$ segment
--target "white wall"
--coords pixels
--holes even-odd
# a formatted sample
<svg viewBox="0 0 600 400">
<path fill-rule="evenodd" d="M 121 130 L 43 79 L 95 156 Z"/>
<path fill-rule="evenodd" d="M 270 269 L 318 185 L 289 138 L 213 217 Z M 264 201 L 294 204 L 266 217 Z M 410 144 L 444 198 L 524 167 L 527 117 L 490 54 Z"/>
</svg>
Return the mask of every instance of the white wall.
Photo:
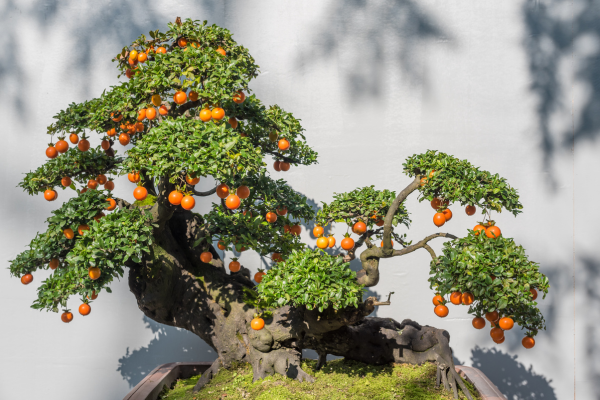
<svg viewBox="0 0 600 400">
<path fill-rule="evenodd" d="M 53 204 L 15 189 L 23 174 L 45 162 L 46 130 L 52 116 L 71 102 L 92 98 L 117 81 L 112 56 L 139 34 L 164 27 L 177 16 L 208 20 L 233 30 L 235 40 L 249 48 L 263 72 L 251 87 L 266 104 L 277 103 L 303 120 L 309 143 L 320 153 L 319 164 L 278 174 L 317 204 L 331 200 L 333 193 L 368 185 L 400 191 L 410 180 L 401 173 L 405 157 L 431 148 L 447 152 L 507 178 L 520 193 L 525 213 L 516 218 L 504 213 L 495 217 L 505 234 L 522 244 L 552 282 L 550 296 L 540 302 L 549 329 L 537 337 L 536 347 L 528 351 L 520 347 L 521 332 L 509 332 L 505 344 L 495 346 L 487 334 L 473 329 L 465 309 L 453 308 L 444 321 L 433 315 L 428 284 L 428 254 L 423 251 L 381 263 L 382 280 L 371 292 L 383 297 L 394 290 L 391 307 L 380 307 L 375 314 L 400 319 L 408 318 L 449 330 L 457 361 L 482 368 L 510 399 L 574 399 L 592 399 L 600 389 L 599 301 L 600 261 L 597 250 L 598 147 L 600 84 L 596 75 L 600 48 L 599 7 L 590 0 L 510 2 L 472 0 L 384 1 L 175 1 L 29 1 L 1 0 L 0 11 L 0 108 L 3 112 L 0 203 L 5 217 L 1 234 L 0 260 L 5 267 L 44 226 Z M 170 361 L 213 360 L 209 347 L 191 334 L 145 320 L 125 282 L 115 283 L 113 295 L 101 294 L 90 316 L 64 325 L 56 314 L 40 313 L 28 307 L 35 297 L 35 284 L 25 287 L 5 271 L 0 277 L 0 399 L 119 399 L 157 364 Z M 429 205 L 412 198 L 407 201 L 415 223 L 408 236 L 417 240 L 436 230 Z M 442 229 L 461 235 L 475 223 L 459 209 L 453 209 L 455 218 Z M 241 261 L 254 270 L 264 263 L 259 257 L 246 252 Z M 132 185 L 119 179 L 116 192 L 130 198 Z M 315 240 L 304 230 L 303 238 L 312 245 Z M 38 272 L 33 283 L 42 282 L 45 273 Z"/>
</svg>

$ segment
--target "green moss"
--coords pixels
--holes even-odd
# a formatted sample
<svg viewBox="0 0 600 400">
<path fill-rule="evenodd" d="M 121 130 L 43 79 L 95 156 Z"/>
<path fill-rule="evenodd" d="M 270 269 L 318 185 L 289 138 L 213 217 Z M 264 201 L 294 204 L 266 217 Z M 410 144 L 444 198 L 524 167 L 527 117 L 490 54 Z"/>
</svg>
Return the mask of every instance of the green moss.
<svg viewBox="0 0 600 400">
<path fill-rule="evenodd" d="M 203 400 L 225 398 L 229 400 L 238 399 L 284 400 L 325 399 L 337 400 L 348 399 L 385 400 L 389 399 L 432 400 L 448 400 L 453 399 L 452 393 L 444 392 L 442 388 L 434 389 L 436 366 L 430 363 L 418 366 L 404 364 L 380 366 L 374 366 L 347 360 L 330 361 L 321 371 L 314 371 L 316 360 L 304 360 L 302 367 L 305 371 L 315 377 L 315 383 L 303 383 L 278 375 L 252 383 L 252 367 L 246 363 L 240 363 L 229 369 L 223 369 L 199 392 L 193 395 L 192 390 L 200 376 L 177 381 L 173 389 L 162 394 L 158 399 L 167 400 Z M 476 400 L 480 398 L 472 386 L 465 382 Z M 460 399 L 466 398 L 461 394 Z"/>
<path fill-rule="evenodd" d="M 147 206 L 151 206 L 155 204 L 156 202 L 156 196 L 154 196 L 150 194 L 149 193 L 145 199 L 141 201 L 137 200 L 134 202 L 134 206 L 138 207 Z"/>
</svg>

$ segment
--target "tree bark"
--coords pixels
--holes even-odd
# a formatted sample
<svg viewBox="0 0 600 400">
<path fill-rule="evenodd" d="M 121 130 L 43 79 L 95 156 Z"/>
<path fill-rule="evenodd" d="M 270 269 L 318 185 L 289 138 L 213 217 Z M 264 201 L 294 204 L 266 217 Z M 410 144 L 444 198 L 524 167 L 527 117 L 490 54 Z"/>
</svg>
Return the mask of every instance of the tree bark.
<svg viewBox="0 0 600 400">
<path fill-rule="evenodd" d="M 129 286 L 136 298 L 140 309 L 146 316 L 158 322 L 188 330 L 199 336 L 216 351 L 218 358 L 197 383 L 195 390 L 199 390 L 223 367 L 229 367 L 233 361 L 251 362 L 255 381 L 276 373 L 301 381 L 314 381 L 312 377 L 301 369 L 302 349 L 314 349 L 319 355 L 319 368 L 323 365 L 328 354 L 376 365 L 391 363 L 404 363 L 419 364 L 433 361 L 441 368 L 441 377 L 453 376 L 461 384 L 462 382 L 454 370 L 448 332 L 407 320 L 399 323 L 391 319 L 366 317 L 375 310 L 376 298 L 370 297 L 356 308 L 335 311 L 329 308 L 321 313 L 287 305 L 273 311 L 272 317 L 265 318 L 265 327 L 258 331 L 251 329 L 250 324 L 256 310 L 244 303 L 244 288 L 254 288 L 247 269 L 228 275 L 215 250 L 211 248 L 213 259 L 210 265 L 200 262 L 200 254 L 212 237 L 204 230 L 199 216 L 190 212 L 175 211 L 167 223 L 157 228 L 151 254 L 145 257 L 140 264 L 130 263 Z M 203 245 L 192 247 L 199 238 L 205 241 Z"/>
</svg>

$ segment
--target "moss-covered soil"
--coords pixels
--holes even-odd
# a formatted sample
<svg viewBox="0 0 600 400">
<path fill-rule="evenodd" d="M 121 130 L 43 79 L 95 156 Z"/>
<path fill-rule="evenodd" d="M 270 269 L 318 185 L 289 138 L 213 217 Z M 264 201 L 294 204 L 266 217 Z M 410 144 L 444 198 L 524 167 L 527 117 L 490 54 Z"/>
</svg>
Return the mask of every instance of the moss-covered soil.
<svg viewBox="0 0 600 400">
<path fill-rule="evenodd" d="M 251 365 L 240 363 L 229 369 L 224 369 L 206 386 L 199 393 L 193 394 L 192 390 L 199 376 L 177 381 L 172 390 L 164 390 L 159 399 L 166 400 L 201 400 L 228 399 L 294 400 L 315 399 L 339 400 L 352 399 L 386 400 L 390 399 L 431 400 L 453 400 L 452 394 L 434 387 L 436 368 L 434 364 L 428 363 L 418 366 L 404 364 L 381 366 L 374 366 L 346 360 L 329 361 L 321 371 L 315 371 L 316 360 L 303 360 L 302 368 L 316 379 L 314 383 L 303 383 L 278 375 L 253 383 Z M 480 399 L 475 390 L 470 384 L 466 383 L 474 398 Z M 460 399 L 466 398 L 461 394 Z"/>
</svg>

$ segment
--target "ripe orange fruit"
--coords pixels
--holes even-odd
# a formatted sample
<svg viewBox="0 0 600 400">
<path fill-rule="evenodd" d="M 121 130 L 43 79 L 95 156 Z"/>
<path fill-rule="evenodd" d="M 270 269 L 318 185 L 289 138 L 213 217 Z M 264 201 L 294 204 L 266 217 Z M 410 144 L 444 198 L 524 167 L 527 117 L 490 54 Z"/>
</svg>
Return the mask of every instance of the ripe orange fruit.
<svg viewBox="0 0 600 400">
<path fill-rule="evenodd" d="M 133 183 L 136 183 L 140 181 L 140 176 L 138 172 L 133 171 L 129 173 L 128 174 L 128 180 Z"/>
<path fill-rule="evenodd" d="M 185 92 L 181 91 L 177 91 L 174 95 L 173 98 L 174 102 L 179 105 L 184 104 L 187 100 L 187 96 Z"/>
<path fill-rule="evenodd" d="M 82 194 L 88 191 L 88 188 L 87 187 L 83 187 L 85 188 L 81 189 L 80 194 Z"/>
<path fill-rule="evenodd" d="M 505 341 L 505 337 L 503 335 L 501 338 L 496 340 L 497 339 L 493 339 L 494 342 L 498 344 L 500 344 L 504 342 Z"/>
<path fill-rule="evenodd" d="M 108 197 L 107 202 L 109 202 L 109 205 L 105 207 L 106 210 L 111 211 L 115 209 L 117 205 L 115 200 L 111 198 L 109 198 Z"/>
<path fill-rule="evenodd" d="M 138 132 L 143 132 L 145 128 L 144 124 L 141 122 L 137 122 L 135 125 L 135 130 Z"/>
<path fill-rule="evenodd" d="M 279 161 L 275 161 L 273 165 L 273 167 L 275 170 L 276 171 L 281 171 L 281 165 L 280 167 L 281 162 Z"/>
<path fill-rule="evenodd" d="M 239 261 L 231 261 L 229 264 L 229 268 L 231 272 L 239 272 L 241 268 L 241 265 Z"/>
<path fill-rule="evenodd" d="M 61 184 L 65 187 L 67 187 L 71 185 L 72 181 L 70 177 L 66 176 L 61 179 Z"/>
<path fill-rule="evenodd" d="M 238 188 L 236 192 L 236 193 L 239 198 L 244 199 L 248 198 L 250 194 L 250 189 L 245 185 L 243 185 L 239 187 Z"/>
<path fill-rule="evenodd" d="M 27 273 L 21 277 L 21 282 L 23 285 L 27 285 L 33 281 L 33 277 L 31 273 Z"/>
<path fill-rule="evenodd" d="M 96 280 L 100 277 L 101 273 L 101 272 L 100 268 L 96 267 L 89 267 L 88 270 L 88 274 L 91 280 Z"/>
<path fill-rule="evenodd" d="M 534 288 L 530 288 L 530 292 L 532 296 L 532 300 L 536 300 L 538 296 L 537 290 Z"/>
<path fill-rule="evenodd" d="M 147 54 L 144 52 L 140 52 L 137 57 L 137 61 L 140 63 L 145 63 L 147 60 Z"/>
<path fill-rule="evenodd" d="M 225 203 L 226 207 L 229 209 L 234 210 L 240 207 L 241 202 L 240 198 L 236 195 L 235 194 L 231 194 L 226 198 Z"/>
<path fill-rule="evenodd" d="M 216 120 L 220 120 L 224 118 L 225 114 L 225 111 L 221 108 L 219 107 L 217 107 L 213 109 L 211 113 L 212 118 Z"/>
<path fill-rule="evenodd" d="M 287 162 L 283 162 L 283 160 L 280 164 L 281 171 L 288 171 L 290 168 L 290 164 Z"/>
<path fill-rule="evenodd" d="M 446 317 L 449 313 L 447 306 L 443 305 L 438 305 L 434 308 L 434 312 L 437 316 L 442 318 Z"/>
<path fill-rule="evenodd" d="M 500 237 L 501 233 L 501 229 L 496 226 L 490 226 L 486 228 L 485 232 L 487 237 L 490 238 L 494 239 L 495 238 Z"/>
<path fill-rule="evenodd" d="M 91 307 L 86 303 L 84 303 L 79 306 L 79 313 L 84 316 L 85 316 L 89 315 L 91 311 Z"/>
<path fill-rule="evenodd" d="M 259 330 L 263 329 L 265 324 L 263 319 L 261 318 L 255 318 L 251 321 L 251 325 L 252 329 L 257 330 Z"/>
<path fill-rule="evenodd" d="M 91 300 L 93 300 L 97 299 L 98 295 L 95 290 L 92 291 Z M 85 296 L 89 299 L 91 298 L 89 296 Z"/>
<path fill-rule="evenodd" d="M 478 223 L 473 229 L 475 235 L 477 236 L 480 234 L 480 230 L 481 231 L 485 232 L 485 227 L 479 224 Z"/>
<path fill-rule="evenodd" d="M 233 96 L 233 101 L 238 104 L 239 104 L 243 103 L 246 97 L 244 93 L 240 90 Z"/>
<path fill-rule="evenodd" d="M 124 146 L 128 145 L 130 142 L 130 137 L 128 133 L 121 133 L 118 139 L 120 144 Z"/>
<path fill-rule="evenodd" d="M 263 278 L 266 274 L 266 273 L 262 271 L 258 271 L 254 276 L 254 280 L 258 283 L 262 283 L 261 282 Z"/>
<path fill-rule="evenodd" d="M 499 320 L 498 324 L 501 329 L 506 331 L 512 329 L 514 325 L 514 322 L 512 318 L 508 317 L 504 317 Z"/>
<path fill-rule="evenodd" d="M 165 105 L 161 105 L 159 108 L 159 114 L 163 116 L 167 115 L 168 113 L 168 109 Z"/>
<path fill-rule="evenodd" d="M 183 208 L 186 210 L 190 210 L 194 208 L 195 206 L 195 201 L 194 197 L 187 195 L 183 197 L 180 204 L 182 208 Z"/>
<path fill-rule="evenodd" d="M 438 305 L 442 305 L 444 300 L 442 296 L 438 294 L 436 294 L 433 298 L 432 303 L 433 301 L 433 305 L 437 306 Z"/>
<path fill-rule="evenodd" d="M 98 182 L 96 180 L 92 179 L 89 179 L 87 185 L 88 188 L 93 190 L 97 188 L 98 186 Z"/>
<path fill-rule="evenodd" d="M 136 60 L 138 55 L 138 51 L 136 50 L 132 50 L 129 55 L 129 59 L 131 60 L 132 59 Z"/>
<path fill-rule="evenodd" d="M 156 117 L 156 109 L 154 108 L 148 108 L 146 111 L 146 118 L 149 120 L 154 120 Z"/>
<path fill-rule="evenodd" d="M 189 95 L 188 96 L 190 101 L 197 101 L 199 97 L 198 93 L 194 91 L 190 91 Z"/>
<path fill-rule="evenodd" d="M 107 181 L 107 177 L 103 174 L 99 174 L 96 179 L 97 183 L 101 185 L 104 185 Z"/>
<path fill-rule="evenodd" d="M 427 181 L 427 178 L 423 177 L 424 178 L 421 178 L 420 182 L 420 186 L 422 187 L 426 185 Z"/>
<path fill-rule="evenodd" d="M 272 223 L 276 222 L 278 217 L 277 216 L 276 214 L 272 212 L 269 212 L 266 214 L 266 218 L 267 222 Z"/>
<path fill-rule="evenodd" d="M 431 206 L 434 210 L 438 210 L 441 206 L 442 202 L 439 198 L 434 198 L 430 203 Z"/>
<path fill-rule="evenodd" d="M 450 300 L 452 304 L 457 305 L 463 304 L 462 303 L 462 293 L 457 291 L 458 292 L 453 292 L 450 296 Z"/>
<path fill-rule="evenodd" d="M 63 230 L 63 232 L 64 236 L 68 239 L 73 239 L 74 237 L 74 233 L 72 229 L 71 228 L 67 228 Z"/>
<path fill-rule="evenodd" d="M 529 349 L 533 348 L 535 346 L 535 342 L 534 338 L 529 336 L 525 336 L 522 340 L 522 344 L 524 348 Z"/>
<path fill-rule="evenodd" d="M 69 141 L 70 139 L 71 143 L 76 144 L 79 142 L 79 138 L 77 134 L 73 133 L 71 133 L 69 137 Z"/>
<path fill-rule="evenodd" d="M 143 108 L 138 111 L 138 115 L 137 120 L 140 121 L 144 121 L 142 120 L 146 119 L 146 111 L 148 111 L 144 108 Z"/>
<path fill-rule="evenodd" d="M 465 209 L 466 214 L 470 216 L 475 214 L 476 210 L 476 207 L 472 205 L 467 205 Z"/>
<path fill-rule="evenodd" d="M 188 42 L 186 38 L 180 37 L 177 41 L 178 46 L 183 48 L 187 46 Z"/>
<path fill-rule="evenodd" d="M 182 193 L 177 191 L 178 190 L 175 190 L 171 192 L 168 197 L 169 202 L 174 205 L 179 205 L 181 202 L 183 198 L 183 194 Z"/>
<path fill-rule="evenodd" d="M 328 239 L 329 244 L 329 248 L 333 248 L 334 247 L 336 243 L 336 239 L 332 236 L 329 236 Z"/>
<path fill-rule="evenodd" d="M 126 72 L 126 77 L 130 79 L 134 76 L 135 72 L 133 70 L 129 69 L 127 69 Z"/>
<path fill-rule="evenodd" d="M 227 197 L 229 194 L 229 189 L 227 185 L 225 184 L 219 184 L 216 189 L 216 193 L 218 197 L 223 199 Z"/>
<path fill-rule="evenodd" d="M 384 220 L 380 219 L 376 221 L 376 225 L 380 227 L 384 225 Z"/>
<path fill-rule="evenodd" d="M 276 213 L 281 216 L 283 216 L 287 214 L 287 208 L 283 206 L 281 207 L 276 209 Z"/>
<path fill-rule="evenodd" d="M 301 226 L 299 225 L 294 225 L 290 228 L 290 232 L 294 235 L 299 236 L 301 233 Z"/>
<path fill-rule="evenodd" d="M 101 148 L 104 150 L 108 150 L 110 147 L 110 142 L 107 140 L 102 140 L 101 144 Z"/>
<path fill-rule="evenodd" d="M 361 221 L 359 221 L 354 224 L 353 229 L 354 233 L 360 235 L 366 232 L 367 231 L 367 227 L 365 223 Z"/>
<path fill-rule="evenodd" d="M 438 227 L 440 227 L 444 225 L 446 221 L 446 218 L 444 214 L 439 212 L 434 215 L 433 220 L 434 224 Z"/>
<path fill-rule="evenodd" d="M 206 108 L 202 110 L 201 110 L 199 115 L 200 119 L 204 122 L 207 122 L 211 120 L 212 118 L 212 114 L 210 110 Z"/>
<path fill-rule="evenodd" d="M 206 251 L 202 253 L 201 252 L 200 260 L 204 263 L 209 263 L 212 261 L 213 257 L 211 252 L 207 251 Z"/>
<path fill-rule="evenodd" d="M 488 321 L 493 322 L 497 321 L 499 317 L 499 315 L 497 311 L 492 311 L 494 312 L 489 312 L 485 314 L 485 317 Z"/>
<path fill-rule="evenodd" d="M 53 146 L 49 146 L 46 150 L 46 156 L 51 159 L 53 159 L 57 157 L 58 156 L 58 152 L 56 148 Z"/>
<path fill-rule="evenodd" d="M 225 250 L 226 248 L 226 247 L 223 241 L 219 241 L 217 247 L 221 250 Z"/>
<path fill-rule="evenodd" d="M 236 129 L 238 125 L 238 121 L 234 117 L 230 117 L 228 121 L 232 128 L 232 129 Z"/>
<path fill-rule="evenodd" d="M 139 186 L 133 191 L 133 195 L 135 199 L 141 201 L 145 199 L 146 199 L 148 193 L 146 188 L 142 187 L 143 186 Z"/>
<path fill-rule="evenodd" d="M 63 312 L 61 316 L 61 318 L 62 322 L 67 323 L 71 322 L 73 319 L 73 314 L 70 312 Z"/>
<path fill-rule="evenodd" d="M 113 190 L 115 186 L 113 181 L 108 181 L 104 186 L 105 189 L 111 191 Z"/>
<path fill-rule="evenodd" d="M 252 212 L 250 210 L 244 210 L 243 213 L 244 216 L 248 215 L 251 219 L 253 215 Z"/>
<path fill-rule="evenodd" d="M 56 142 L 55 146 L 54 146 L 59 153 L 64 153 L 68 151 L 69 147 L 68 143 L 64 140 L 60 140 Z"/>
<path fill-rule="evenodd" d="M 224 56 L 226 56 L 226 52 L 220 45 L 216 50 L 218 53 Z"/>
<path fill-rule="evenodd" d="M 100 212 L 93 217 L 96 222 L 99 222 L 100 219 L 106 215 L 102 212 Z"/>
<path fill-rule="evenodd" d="M 490 334 L 490 335 L 494 341 L 501 340 L 504 336 L 504 332 L 501 328 L 495 327 L 491 329 Z"/>
<path fill-rule="evenodd" d="M 157 54 L 166 54 L 166 52 L 167 52 L 165 47 L 161 46 L 157 48 L 156 51 Z"/>
<path fill-rule="evenodd" d="M 329 242 L 328 238 L 324 237 L 319 237 L 316 243 L 318 248 L 323 249 L 327 248 L 329 244 Z"/>
<path fill-rule="evenodd" d="M 192 177 L 188 174 L 186 177 L 186 180 L 187 184 L 194 186 L 195 185 L 198 183 L 199 183 L 200 179 L 199 177 Z"/>
<path fill-rule="evenodd" d="M 474 297 L 472 293 L 470 293 L 466 292 L 462 294 L 461 299 L 463 304 L 465 305 L 469 305 L 473 303 L 474 299 Z"/>
<path fill-rule="evenodd" d="M 57 258 L 53 258 L 49 263 L 49 265 L 50 269 L 54 270 L 58 268 L 59 264 L 59 260 Z"/>
<path fill-rule="evenodd" d="M 484 318 L 480 317 L 476 317 L 472 320 L 472 324 L 474 328 L 479 329 L 483 329 L 486 325 Z"/>
<path fill-rule="evenodd" d="M 116 129 L 114 128 L 112 128 L 107 131 L 107 136 L 112 137 L 116 135 Z"/>
<path fill-rule="evenodd" d="M 341 245 L 342 249 L 346 250 L 350 250 L 355 247 L 354 246 L 355 244 L 353 239 L 349 237 L 345 237 L 341 242 Z"/>
<path fill-rule="evenodd" d="M 324 234 L 324 228 L 321 226 L 318 225 L 313 228 L 313 235 L 316 237 L 318 237 Z"/>
<path fill-rule="evenodd" d="M 57 198 L 57 194 L 56 191 L 49 189 L 47 189 L 44 193 L 44 198 L 48 201 L 53 201 Z"/>
<path fill-rule="evenodd" d="M 151 102 L 154 106 L 158 107 L 161 106 L 162 100 L 160 95 L 159 94 L 155 94 L 151 96 Z"/>
<path fill-rule="evenodd" d="M 82 224 L 78 226 L 78 231 L 79 235 L 83 235 L 84 230 L 85 231 L 89 231 L 89 226 L 86 224 Z"/>
<path fill-rule="evenodd" d="M 112 113 L 111 114 L 111 119 L 115 122 L 120 122 L 124 116 L 120 113 L 118 111 L 116 117 L 114 112 Z"/>
<path fill-rule="evenodd" d="M 282 262 L 283 260 L 282 255 L 279 253 L 273 253 L 271 257 L 273 262 Z"/>
<path fill-rule="evenodd" d="M 452 213 L 450 209 L 446 209 L 441 212 L 444 214 L 446 221 L 446 222 L 451 220 L 452 216 Z"/>
<path fill-rule="evenodd" d="M 290 233 L 291 231 L 291 227 L 287 224 L 285 225 L 284 226 L 284 233 Z"/>
<path fill-rule="evenodd" d="M 283 151 L 285 151 L 289 149 L 290 148 L 290 144 L 288 140 L 286 139 L 280 139 L 278 143 L 278 148 Z"/>
</svg>

